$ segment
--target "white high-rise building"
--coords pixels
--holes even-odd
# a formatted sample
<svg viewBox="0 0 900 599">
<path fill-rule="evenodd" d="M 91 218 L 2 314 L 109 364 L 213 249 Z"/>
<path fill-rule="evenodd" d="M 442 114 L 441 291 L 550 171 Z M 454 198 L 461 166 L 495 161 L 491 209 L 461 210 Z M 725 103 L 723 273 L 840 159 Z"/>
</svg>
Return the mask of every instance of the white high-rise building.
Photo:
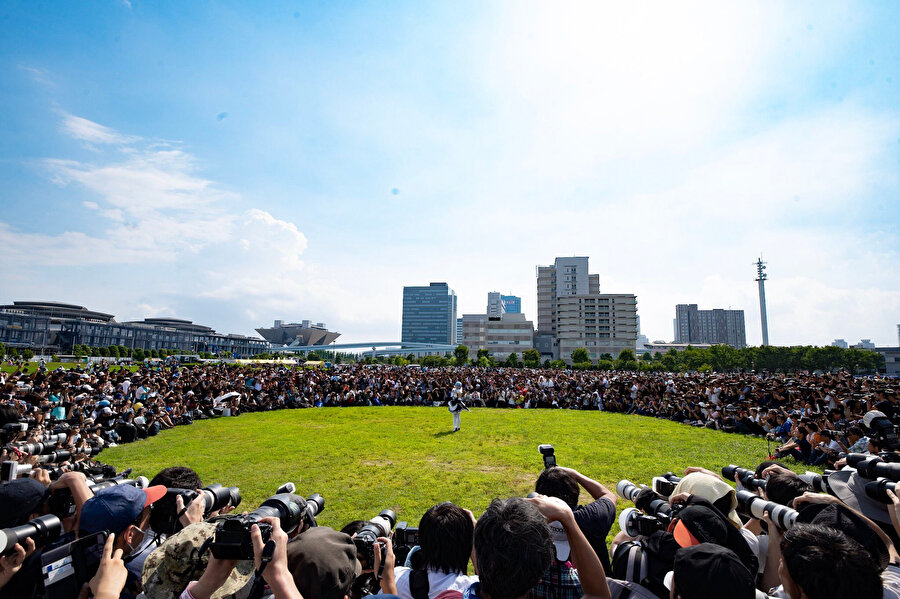
<svg viewBox="0 0 900 599">
<path fill-rule="evenodd" d="M 506 312 L 503 297 L 500 292 L 489 292 L 488 297 L 486 313 L 487 316 L 493 318 L 499 318 Z"/>
<path fill-rule="evenodd" d="M 535 340 L 535 345 L 545 356 L 570 361 L 572 352 L 580 347 L 588 350 L 592 360 L 596 360 L 603 354 L 617 355 L 624 349 L 635 351 L 637 336 L 637 307 L 636 296 L 632 294 L 601 294 L 599 275 L 588 273 L 588 257 L 564 257 L 556 259 L 553 266 L 537 266 L 538 331 Z"/>
</svg>

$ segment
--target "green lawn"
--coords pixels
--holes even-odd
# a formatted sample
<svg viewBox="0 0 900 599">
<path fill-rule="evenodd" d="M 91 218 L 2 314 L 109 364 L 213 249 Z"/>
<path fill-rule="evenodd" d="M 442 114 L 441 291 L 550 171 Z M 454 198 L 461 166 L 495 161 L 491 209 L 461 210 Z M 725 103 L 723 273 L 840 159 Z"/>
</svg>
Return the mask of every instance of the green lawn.
<svg viewBox="0 0 900 599">
<path fill-rule="evenodd" d="M 319 523 L 338 528 L 352 519 L 369 519 L 385 508 L 392 508 L 401 519 L 416 525 L 422 513 L 434 503 L 450 499 L 479 515 L 494 497 L 523 496 L 531 491 L 543 465 L 536 446 L 542 442 L 554 444 L 559 465 L 572 467 L 612 488 L 622 478 L 648 483 L 653 476 L 698 464 L 717 472 L 729 462 L 752 468 L 766 456 L 766 441 L 642 417 L 581 411 L 476 409 L 462 415 L 462 432 L 450 433 L 452 418 L 445 408 L 362 407 L 290 410 L 203 421 L 164 432 L 154 438 L 105 450 L 98 458 L 119 468 L 134 467 L 136 473 L 151 477 L 163 467 L 186 464 L 199 472 L 205 485 L 215 482 L 239 486 L 244 499 L 242 509 L 252 510 L 285 481 L 295 481 L 299 495 L 321 492 L 327 502 Z M 631 505 L 620 498 L 619 510 Z M 582 492 L 581 503 L 590 499 Z"/>
</svg>

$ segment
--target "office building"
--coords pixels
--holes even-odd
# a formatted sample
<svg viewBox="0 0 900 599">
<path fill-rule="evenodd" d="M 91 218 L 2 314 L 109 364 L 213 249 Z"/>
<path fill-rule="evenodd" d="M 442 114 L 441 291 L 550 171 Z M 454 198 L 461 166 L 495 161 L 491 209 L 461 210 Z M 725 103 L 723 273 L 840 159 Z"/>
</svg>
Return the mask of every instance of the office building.
<svg viewBox="0 0 900 599">
<path fill-rule="evenodd" d="M 428 286 L 404 286 L 403 291 L 403 308 L 401 338 L 401 342 L 453 344 L 457 344 L 457 298 L 455 292 L 444 282 L 433 283 Z"/>
<path fill-rule="evenodd" d="M 226 353 L 232 356 L 249 357 L 267 351 L 270 346 L 267 341 L 242 335 L 218 333 L 209 327 L 178 318 L 146 318 L 142 321 L 117 322 L 113 315 L 89 310 L 83 306 L 54 302 L 31 302 L 17 301 L 12 304 L 0 306 L 0 341 L 9 347 L 29 348 L 42 353 L 70 354 L 76 344 L 94 347 L 122 346 L 131 349 L 154 350 L 162 349 L 195 352 Z"/>
<path fill-rule="evenodd" d="M 860 342 L 851 346 L 852 348 L 861 349 L 875 349 L 875 344 L 869 339 L 861 339 Z"/>
<path fill-rule="evenodd" d="M 513 313 L 492 317 L 486 314 L 467 314 L 462 316 L 462 344 L 467 347 L 471 358 L 476 358 L 479 350 L 487 350 L 496 361 L 503 361 L 515 352 L 521 360 L 523 352 L 533 348 L 533 338 L 534 330 L 532 321 L 526 320 L 525 315 L 520 313 Z"/>
<path fill-rule="evenodd" d="M 275 320 L 272 328 L 257 328 L 256 330 L 261 336 L 274 345 L 295 346 L 305 346 L 320 345 L 325 346 L 336 340 L 340 333 L 328 331 L 325 323 L 313 323 L 309 320 L 303 320 L 298 323 L 285 323 L 281 320 Z"/>
<path fill-rule="evenodd" d="M 522 312 L 521 301 L 521 297 L 510 295 L 501 295 L 501 300 L 504 306 L 505 312 L 511 314 L 516 314 Z"/>
<path fill-rule="evenodd" d="M 462 318 L 457 318 L 456 323 L 456 343 L 458 344 L 462 342 L 460 341 L 463 337 L 463 332 L 462 328 L 463 326 L 463 322 Z"/>
<path fill-rule="evenodd" d="M 699 310 L 697 304 L 680 304 L 676 306 L 675 331 L 675 344 L 726 344 L 739 349 L 746 346 L 745 323 L 743 310 L 720 309 L 704 310 Z"/>
<path fill-rule="evenodd" d="M 546 358 L 571 361 L 571 353 L 578 348 L 586 348 L 592 360 L 597 360 L 603 354 L 618 355 L 624 348 L 635 352 L 637 336 L 637 307 L 636 296 L 632 294 L 601 294 L 599 276 L 588 272 L 588 257 L 562 257 L 556 259 L 552 266 L 537 266 L 538 329 L 534 340 L 535 346 Z"/>
<path fill-rule="evenodd" d="M 846 349 L 848 348 L 848 344 L 846 340 L 842 339 L 835 339 L 830 346 Z"/>
<path fill-rule="evenodd" d="M 488 317 L 494 317 L 499 318 L 502 314 L 506 313 L 505 305 L 502 299 L 502 295 L 498 292 L 489 292 L 488 295 L 486 313 Z"/>
</svg>

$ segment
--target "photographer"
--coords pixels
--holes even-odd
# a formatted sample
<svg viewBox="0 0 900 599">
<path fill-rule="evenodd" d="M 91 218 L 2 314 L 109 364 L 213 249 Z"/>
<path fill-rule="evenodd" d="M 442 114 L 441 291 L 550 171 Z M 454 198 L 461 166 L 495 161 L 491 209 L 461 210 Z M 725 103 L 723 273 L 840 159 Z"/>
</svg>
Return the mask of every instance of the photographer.
<svg viewBox="0 0 900 599">
<path fill-rule="evenodd" d="M 470 512 L 448 501 L 429 508 L 419 521 L 419 551 L 413 555 L 414 568 L 399 566 L 394 568 L 395 589 L 386 588 L 386 579 L 382 578 L 382 593 L 398 594 L 402 599 L 434 599 L 442 592 L 448 590 L 463 592 L 479 578 L 465 575 L 472 553 L 475 518 Z"/>
<path fill-rule="evenodd" d="M 609 553 L 605 542 L 615 518 L 617 498 L 615 493 L 596 481 L 585 476 L 576 470 L 558 466 L 553 466 L 542 471 L 535 484 L 535 491 L 540 494 L 558 498 L 564 501 L 573 512 L 576 522 L 600 560 L 605 572 L 610 572 Z M 584 488 L 594 500 L 586 506 L 578 507 L 580 488 Z"/>
</svg>

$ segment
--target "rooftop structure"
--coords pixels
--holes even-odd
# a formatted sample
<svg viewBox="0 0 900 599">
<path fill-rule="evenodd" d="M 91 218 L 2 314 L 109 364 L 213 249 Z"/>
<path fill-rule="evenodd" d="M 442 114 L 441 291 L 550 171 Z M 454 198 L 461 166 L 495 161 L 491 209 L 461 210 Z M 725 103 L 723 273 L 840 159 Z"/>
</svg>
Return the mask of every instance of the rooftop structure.
<svg viewBox="0 0 900 599">
<path fill-rule="evenodd" d="M 329 345 L 339 337 L 341 333 L 329 331 L 324 323 L 313 323 L 309 320 L 303 320 L 298 323 L 285 323 L 281 320 L 275 320 L 272 328 L 257 328 L 256 331 L 269 342 L 274 345 L 297 346 L 320 346 Z"/>
</svg>

